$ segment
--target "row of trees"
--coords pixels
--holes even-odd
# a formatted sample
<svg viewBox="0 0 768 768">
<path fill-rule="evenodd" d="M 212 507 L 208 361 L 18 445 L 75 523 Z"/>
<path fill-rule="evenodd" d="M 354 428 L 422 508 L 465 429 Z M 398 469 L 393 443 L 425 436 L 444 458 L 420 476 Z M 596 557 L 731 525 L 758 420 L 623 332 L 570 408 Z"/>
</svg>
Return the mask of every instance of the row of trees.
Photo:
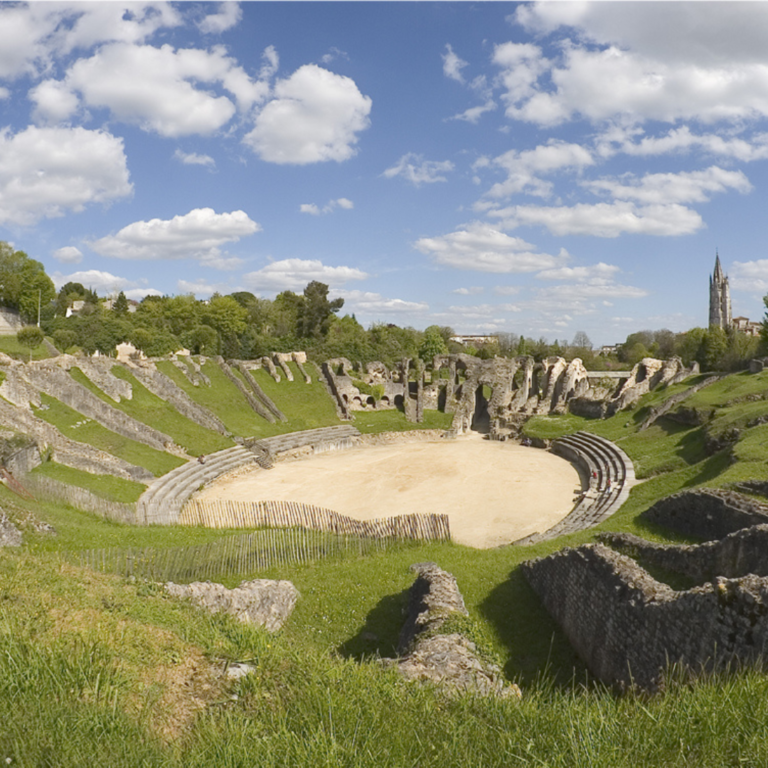
<svg viewBox="0 0 768 768">
<path fill-rule="evenodd" d="M 222 354 L 227 357 L 256 358 L 274 351 L 289 351 L 301 348 L 318 360 L 341 356 L 365 362 L 378 359 L 390 366 L 405 357 L 431 360 L 434 355 L 449 352 L 469 352 L 480 357 L 532 355 L 537 361 L 549 356 L 580 357 L 591 370 L 628 368 L 644 357 L 681 357 L 688 366 L 696 360 L 704 370 L 734 370 L 744 366 L 749 359 L 768 350 L 768 321 L 764 322 L 763 335 L 759 339 L 731 330 L 695 328 L 680 334 L 666 329 L 633 333 L 609 355 L 599 353 L 582 330 L 570 341 L 527 338 L 513 333 L 500 333 L 496 342 L 474 349 L 455 344 L 451 327 L 433 325 L 422 331 L 389 324 L 375 324 L 365 330 L 352 314 L 339 317 L 344 299 L 329 300 L 329 286 L 313 280 L 300 294 L 286 290 L 271 301 L 242 290 L 225 296 L 216 294 L 204 302 L 192 296 L 148 296 L 136 305 L 121 293 L 109 303 L 80 283 L 67 283 L 57 293 L 42 264 L 0 241 L 0 304 L 19 311 L 25 321 L 34 325 L 39 317 L 43 331 L 52 338 L 59 349 L 111 354 L 120 342 L 129 341 L 149 356 L 165 355 L 184 346 L 196 354 Z M 76 302 L 83 302 L 78 312 L 67 318 L 67 311 Z"/>
</svg>

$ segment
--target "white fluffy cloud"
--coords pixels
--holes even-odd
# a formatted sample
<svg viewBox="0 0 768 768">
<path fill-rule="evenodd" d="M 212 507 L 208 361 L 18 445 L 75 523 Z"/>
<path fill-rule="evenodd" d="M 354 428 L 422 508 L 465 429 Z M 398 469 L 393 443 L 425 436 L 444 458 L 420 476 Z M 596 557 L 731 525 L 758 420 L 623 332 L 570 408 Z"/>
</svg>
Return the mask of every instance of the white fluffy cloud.
<svg viewBox="0 0 768 768">
<path fill-rule="evenodd" d="M 505 89 L 506 114 L 511 118 L 546 126 L 555 126 L 580 115 L 594 122 L 617 119 L 639 122 L 654 120 L 669 122 L 687 119 L 697 119 L 706 122 L 743 119 L 768 115 L 768 71 L 763 63 L 704 66 L 689 63 L 669 64 L 612 46 L 597 51 L 567 44 L 559 65 L 545 59 L 536 45 L 508 43 L 498 47 L 493 61 L 503 67 L 501 76 Z M 505 50 L 511 46 L 517 49 L 526 49 L 525 56 L 516 60 Z"/>
<path fill-rule="evenodd" d="M 729 171 L 713 166 L 704 170 L 689 172 L 648 174 L 640 178 L 625 175 L 619 179 L 601 179 L 583 183 L 584 187 L 596 193 L 605 192 L 617 200 L 631 200 L 646 205 L 660 205 L 672 203 L 688 203 L 708 201 L 713 193 L 734 189 L 745 194 L 753 189 L 746 176 L 740 171 Z"/>
<path fill-rule="evenodd" d="M 484 104 L 469 108 L 463 112 L 457 114 L 448 119 L 463 121 L 475 124 L 479 121 L 483 114 L 497 109 L 497 105 L 492 99 L 488 99 Z"/>
<path fill-rule="evenodd" d="M 568 258 L 567 253 L 563 250 L 555 257 L 545 253 L 536 252 L 535 247 L 520 238 L 511 237 L 488 224 L 477 222 L 450 234 L 432 238 L 420 238 L 414 245 L 421 252 L 430 256 L 435 263 L 459 269 L 498 273 L 519 273 L 532 272 L 555 267 Z"/>
<path fill-rule="evenodd" d="M 464 287 L 452 290 L 452 292 L 459 295 L 476 295 L 481 293 L 484 291 L 483 287 L 477 286 L 471 287 Z"/>
<path fill-rule="evenodd" d="M 64 275 L 58 272 L 52 275 L 52 279 L 57 289 L 69 282 L 75 282 L 93 290 L 102 295 L 122 291 L 126 294 L 127 298 L 138 300 L 148 295 L 162 295 L 158 290 L 147 287 L 145 280 L 135 281 L 103 271 L 92 269 Z"/>
<path fill-rule="evenodd" d="M 451 44 L 446 44 L 446 52 L 442 55 L 443 63 L 443 72 L 445 76 L 458 82 L 463 83 L 464 79 L 461 73 L 462 69 L 467 66 L 467 62 L 462 60 L 453 50 Z"/>
<path fill-rule="evenodd" d="M 100 2 L 71 4 L 55 3 L 30 3 L 26 5 L 0 4 L 0 77 L 12 78 L 24 74 L 35 74 L 47 70 L 54 58 L 79 48 L 83 49 L 107 42 L 141 43 L 161 28 L 171 28 L 181 24 L 180 14 L 168 2 Z"/>
<path fill-rule="evenodd" d="M 669 236 L 691 234 L 703 226 L 702 218 L 696 211 L 679 204 L 638 206 L 626 200 L 611 203 L 579 204 L 572 206 L 547 207 L 531 206 L 514 206 L 489 212 L 489 216 L 500 219 L 504 229 L 513 229 L 522 226 L 543 226 L 556 236 L 573 235 L 590 235 L 600 237 L 616 237 L 624 233 Z"/>
<path fill-rule="evenodd" d="M 83 254 L 79 249 L 73 246 L 66 246 L 53 251 L 53 258 L 62 263 L 69 264 L 76 264 L 82 262 Z"/>
<path fill-rule="evenodd" d="M 206 280 L 202 278 L 191 281 L 181 279 L 177 281 L 177 287 L 179 294 L 193 294 L 197 297 L 204 297 L 209 296 L 216 292 L 227 294 L 231 289 L 223 283 L 218 283 Z"/>
<path fill-rule="evenodd" d="M 215 166 L 215 160 L 211 157 L 207 155 L 203 155 L 196 153 L 186 153 L 179 149 L 176 149 L 174 153 L 174 158 L 187 165 L 200 165 L 213 169 Z"/>
<path fill-rule="evenodd" d="M 694 134 L 687 125 L 671 130 L 661 136 L 648 136 L 641 127 L 612 126 L 597 137 L 597 152 L 604 157 L 611 157 L 618 153 L 642 157 L 688 152 L 698 150 L 710 155 L 717 155 L 742 161 L 749 162 L 768 158 L 768 134 L 760 133 L 744 138 L 736 136 L 722 136 L 715 134 Z"/>
<path fill-rule="evenodd" d="M 611 281 L 620 270 L 619 267 L 601 262 L 592 266 L 569 267 L 562 267 L 548 270 L 544 270 L 538 273 L 537 277 L 541 279 L 567 281 Z"/>
<path fill-rule="evenodd" d="M 300 204 L 300 212 L 316 216 L 329 213 L 339 208 L 346 210 L 350 210 L 354 208 L 354 203 L 350 200 L 344 197 L 333 200 L 331 200 L 322 208 L 313 203 L 305 204 Z"/>
<path fill-rule="evenodd" d="M 758 293 L 764 295 L 768 290 L 768 259 L 761 259 L 745 262 L 734 262 L 730 270 L 729 279 L 730 286 L 736 290 L 754 293 Z"/>
<path fill-rule="evenodd" d="M 156 219 L 135 222 L 121 229 L 118 233 L 88 243 L 89 247 L 101 255 L 116 258 L 134 260 L 195 258 L 203 265 L 221 269 L 231 269 L 243 263 L 238 259 L 227 258 L 221 254 L 221 247 L 227 243 L 238 241 L 261 230 L 261 226 L 241 210 L 219 214 L 209 208 L 191 210 L 188 214 L 176 216 L 169 220 Z"/>
<path fill-rule="evenodd" d="M 501 198 L 524 192 L 531 195 L 546 197 L 552 193 L 552 183 L 539 178 L 539 175 L 564 170 L 574 170 L 579 171 L 594 164 L 593 156 L 589 150 L 580 145 L 551 139 L 547 144 L 540 145 L 531 150 L 521 151 L 511 150 L 497 157 L 492 161 L 486 161 L 475 166 L 488 165 L 502 169 L 507 173 L 507 179 L 492 186 L 486 196 L 493 198 Z"/>
<path fill-rule="evenodd" d="M 236 25 L 242 19 L 242 11 L 238 3 L 230 1 L 219 3 L 219 10 L 217 13 L 208 15 L 199 22 L 197 26 L 203 34 L 219 34 Z"/>
<path fill-rule="evenodd" d="M 368 127 L 372 100 L 361 93 L 352 79 L 331 72 L 316 65 L 310 64 L 301 67 L 287 79 L 278 80 L 274 87 L 274 98 L 258 113 L 253 130 L 244 137 L 244 142 L 253 149 L 260 158 L 268 162 L 300 165 L 333 160 L 338 162 L 350 159 L 356 152 L 357 134 Z"/>
<path fill-rule="evenodd" d="M 193 49 L 174 50 L 169 44 L 161 47 L 115 43 L 100 48 L 90 58 L 77 60 L 69 69 L 63 81 L 43 81 L 32 94 L 36 102 L 36 114 L 45 119 L 60 120 L 70 116 L 64 111 L 67 106 L 72 107 L 77 93 L 87 107 L 108 109 L 116 119 L 140 125 L 144 130 L 156 132 L 167 137 L 212 133 L 228 123 L 237 109 L 230 98 L 195 86 L 199 83 L 219 85 L 231 95 L 241 110 L 246 111 L 267 97 L 269 90 L 268 82 L 252 80 L 221 47 L 208 51 Z"/>
<path fill-rule="evenodd" d="M 294 258 L 272 262 L 261 269 L 247 274 L 242 277 L 243 281 L 250 289 L 268 292 L 277 292 L 285 290 L 302 291 L 310 281 L 318 281 L 326 284 L 330 287 L 337 287 L 352 281 L 365 279 L 369 276 L 364 272 L 356 268 L 344 266 L 334 267 L 323 264 L 320 260 L 305 260 Z"/>
<path fill-rule="evenodd" d="M 424 159 L 422 155 L 414 153 L 408 153 L 401 157 L 395 165 L 385 170 L 382 175 L 387 178 L 393 178 L 397 176 L 401 176 L 418 187 L 423 183 L 447 182 L 444 174 L 454 169 L 454 164 L 450 161 L 429 161 Z"/>
<path fill-rule="evenodd" d="M 331 292 L 332 298 L 344 298 L 344 312 L 374 315 L 382 315 L 412 313 L 422 313 L 428 310 L 429 306 L 424 302 L 416 302 L 393 298 L 387 298 L 378 293 L 355 290 L 344 290 L 336 289 Z"/>
<path fill-rule="evenodd" d="M 61 216 L 67 211 L 82 211 L 86 205 L 93 203 L 106 203 L 131 194 L 132 190 L 122 140 L 104 131 L 94 131 L 81 128 L 44 128 L 30 127 L 14 136 L 6 129 L 0 133 L 0 223 L 11 223 L 29 225 L 40 219 Z"/>
<path fill-rule="evenodd" d="M 518 6 L 515 20 L 531 31 L 542 33 L 552 32 L 561 27 L 573 27 L 582 35 L 602 45 L 614 43 L 666 62 L 696 62 L 702 64 L 737 62 L 763 62 L 768 48 L 768 7 L 761 3 L 710 2 L 704 7 L 698 4 L 681 2 L 673 3 L 537 2 Z"/>
</svg>

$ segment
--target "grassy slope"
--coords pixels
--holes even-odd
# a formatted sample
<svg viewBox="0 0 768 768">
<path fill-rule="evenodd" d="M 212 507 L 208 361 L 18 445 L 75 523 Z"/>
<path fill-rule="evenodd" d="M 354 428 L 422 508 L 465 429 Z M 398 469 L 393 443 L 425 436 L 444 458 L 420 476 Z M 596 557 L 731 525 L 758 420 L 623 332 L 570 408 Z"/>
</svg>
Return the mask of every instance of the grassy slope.
<svg viewBox="0 0 768 768">
<path fill-rule="evenodd" d="M 41 399 L 45 409 L 35 409 L 35 415 L 55 426 L 65 435 L 71 439 L 90 444 L 99 449 L 107 452 L 137 466 L 141 466 L 159 476 L 184 463 L 183 459 L 157 450 L 113 432 L 52 397 L 42 394 Z"/>
<path fill-rule="evenodd" d="M 158 369 L 170 378 L 196 402 L 208 409 L 218 417 L 229 431 L 238 436 L 245 437 L 260 435 L 269 423 L 254 412 L 239 390 L 224 374 L 216 363 L 209 361 L 201 368 L 211 382 L 210 388 L 204 385 L 196 387 L 168 360 L 157 364 Z"/>
<path fill-rule="evenodd" d="M 75 368 L 70 371 L 73 378 L 106 402 L 136 419 L 168 435 L 191 455 L 208 454 L 233 445 L 232 441 L 225 437 L 192 422 L 181 415 L 169 404 L 152 394 L 131 375 L 128 370 L 119 366 L 114 366 L 112 370 L 114 375 L 127 381 L 132 385 L 133 393 L 132 399 L 116 403 L 90 381 L 80 370 Z"/>
<path fill-rule="evenodd" d="M 123 580 L 89 575 L 91 586 L 68 601 L 88 603 L 92 623 L 109 625 L 116 619 L 137 623 L 136 632 L 158 627 L 169 633 L 168 649 L 183 641 L 206 655 L 255 660 L 259 673 L 240 686 L 238 703 L 211 709 L 179 747 L 171 750 L 156 739 L 156 717 L 136 718 L 127 702 L 143 673 L 127 671 L 117 686 L 106 674 L 121 654 L 108 631 L 105 662 L 94 665 L 106 675 L 109 707 L 94 703 L 85 665 L 80 679 L 71 671 L 68 691 L 53 702 L 78 723 L 92 723 L 92 728 L 60 729 L 54 719 L 61 713 L 40 706 L 39 685 L 22 687 L 18 664 L 0 672 L 4 686 L 13 688 L 33 718 L 26 732 L 12 709 L 0 714 L 8 719 L 0 749 L 28 748 L 30 763 L 37 763 L 41 745 L 55 743 L 61 765 L 78 764 L 72 755 L 93 749 L 98 730 L 105 755 L 116 755 L 111 764 L 184 765 L 469 765 L 712 766 L 768 763 L 764 723 L 768 714 L 768 679 L 754 671 L 688 686 L 672 685 L 667 693 L 649 700 L 628 696 L 617 698 L 586 682 L 584 668 L 515 567 L 523 560 L 593 539 L 594 530 L 534 546 L 478 551 L 450 544 L 414 545 L 356 561 L 277 569 L 257 575 L 290 578 L 303 595 L 290 622 L 275 638 L 219 620 L 198 617 Z M 456 576 L 471 615 L 481 626 L 491 652 L 499 657 L 507 675 L 526 687 L 522 705 L 466 700 L 439 703 L 428 690 L 402 684 L 373 664 L 356 660 L 392 653 L 401 624 L 405 593 L 413 579 L 409 564 L 431 559 Z M 666 396 L 655 392 L 634 411 L 600 423 L 568 417 L 531 420 L 530 432 L 549 435 L 586 427 L 619 441 L 648 480 L 635 487 L 623 508 L 597 529 L 630 531 L 659 541 L 670 538 L 643 525 L 636 516 L 657 499 L 679 489 L 765 476 L 768 427 L 745 429 L 733 452 L 704 456 L 702 431 L 663 420 L 645 433 L 635 432 L 642 409 Z M 74 577 L 23 554 L 0 553 L 0 566 L 18 573 L 7 580 L 17 598 L 0 616 L 15 627 L 0 638 L 16 644 L 0 664 L 27 657 L 18 645 L 35 636 L 43 661 L 32 659 L 25 680 L 59 668 L 69 656 L 24 616 L 51 616 L 51 611 L 19 575 L 22 563 L 56 583 L 55 592 L 73 589 L 64 582 Z M 211 537 L 221 532 L 138 530 L 94 520 L 89 516 L 45 507 L 40 514 L 63 526 L 60 544 L 32 535 L 34 547 L 76 546 L 78 525 L 86 539 L 136 544 L 146 534 L 156 535 L 164 547 L 191 536 Z M 704 391 L 709 406 L 761 391 L 757 378 L 736 377 L 716 394 Z M 231 574 L 230 585 L 255 574 Z M 78 515 L 82 523 L 65 522 Z M 8 493 L 0 488 L 0 504 Z"/>
<path fill-rule="evenodd" d="M 18 342 L 15 334 L 13 335 L 0 335 L 0 352 L 6 354 L 15 359 L 26 361 L 30 360 L 30 351 L 28 347 L 23 346 Z M 32 350 L 32 360 L 48 359 L 51 355 L 45 345 L 42 344 Z"/>
<path fill-rule="evenodd" d="M 450 428 L 454 414 L 445 413 L 435 410 L 424 410 L 424 422 L 417 424 L 407 421 L 403 412 L 397 409 L 375 412 L 355 412 L 354 426 L 362 433 L 376 433 L 388 431 L 405 431 L 417 429 L 441 429 L 446 430 Z"/>
<path fill-rule="evenodd" d="M 144 484 L 108 475 L 99 475 L 79 470 L 50 461 L 42 464 L 33 470 L 32 474 L 45 476 L 71 485 L 86 488 L 96 495 L 109 500 L 126 503 L 136 502 L 146 488 Z"/>
<path fill-rule="evenodd" d="M 311 384 L 306 384 L 295 363 L 288 363 L 294 377 L 294 382 L 287 381 L 283 376 L 279 384 L 263 369 L 252 371 L 254 377 L 264 392 L 277 406 L 287 418 L 288 422 L 279 422 L 270 426 L 271 434 L 278 434 L 341 424 L 332 399 L 320 380 L 321 373 L 313 363 L 307 363 L 304 367 L 312 380 Z"/>
</svg>

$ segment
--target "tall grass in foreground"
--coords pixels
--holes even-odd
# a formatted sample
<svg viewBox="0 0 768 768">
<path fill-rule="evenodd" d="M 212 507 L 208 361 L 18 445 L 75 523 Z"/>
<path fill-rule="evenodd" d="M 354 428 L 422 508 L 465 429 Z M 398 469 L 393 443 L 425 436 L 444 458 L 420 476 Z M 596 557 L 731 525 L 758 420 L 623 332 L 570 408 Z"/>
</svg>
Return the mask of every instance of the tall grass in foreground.
<svg viewBox="0 0 768 768">
<path fill-rule="evenodd" d="M 431 688 L 405 682 L 375 662 L 354 663 L 290 647 L 283 639 L 224 621 L 218 629 L 229 637 L 226 652 L 255 666 L 255 673 L 225 691 L 182 730 L 162 739 L 162 721 L 150 715 L 163 691 L 145 691 L 144 707 L 131 707 L 141 682 L 122 670 L 115 650 L 98 644 L 42 649 L 4 635 L 0 641 L 0 759 L 19 766 L 84 766 L 183 768 L 287 768 L 323 766 L 345 768 L 445 768 L 531 766 L 608 768 L 761 766 L 768 764 L 768 684 L 764 676 L 751 671 L 702 679 L 694 687 L 676 683 L 664 694 L 648 700 L 632 695 L 619 697 L 598 686 L 561 691 L 542 681 L 525 691 L 522 701 L 447 698 Z M 191 684 L 186 695 L 197 693 Z"/>
</svg>

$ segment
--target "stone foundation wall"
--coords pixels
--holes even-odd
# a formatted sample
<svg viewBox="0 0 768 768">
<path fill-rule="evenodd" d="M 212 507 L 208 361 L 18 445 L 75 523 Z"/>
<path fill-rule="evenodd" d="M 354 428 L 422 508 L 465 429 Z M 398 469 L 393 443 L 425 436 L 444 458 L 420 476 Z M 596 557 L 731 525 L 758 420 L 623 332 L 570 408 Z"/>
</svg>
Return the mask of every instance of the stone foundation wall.
<svg viewBox="0 0 768 768">
<path fill-rule="evenodd" d="M 768 523 L 768 505 L 759 502 L 737 493 L 721 490 L 704 489 L 674 494 L 657 502 L 641 515 L 643 519 L 682 534 L 705 540 L 719 539 L 733 532 L 749 526 Z"/>
<path fill-rule="evenodd" d="M 630 534 L 605 533 L 597 535 L 599 539 L 613 548 L 633 558 L 641 558 L 644 563 L 691 577 L 700 583 L 720 576 L 734 578 L 750 574 L 768 577 L 768 525 L 763 524 L 736 531 L 722 539 L 697 545 L 664 545 L 652 543 Z"/>
<path fill-rule="evenodd" d="M 546 558 L 529 561 L 521 566 L 526 578 L 594 675 L 606 683 L 651 690 L 659 688 L 667 664 L 681 663 L 689 670 L 713 669 L 735 661 L 752 662 L 768 651 L 768 579 L 750 575 L 735 579 L 717 578 L 715 582 L 680 593 L 655 580 L 634 561 L 599 544 L 573 549 L 567 549 Z"/>
</svg>

